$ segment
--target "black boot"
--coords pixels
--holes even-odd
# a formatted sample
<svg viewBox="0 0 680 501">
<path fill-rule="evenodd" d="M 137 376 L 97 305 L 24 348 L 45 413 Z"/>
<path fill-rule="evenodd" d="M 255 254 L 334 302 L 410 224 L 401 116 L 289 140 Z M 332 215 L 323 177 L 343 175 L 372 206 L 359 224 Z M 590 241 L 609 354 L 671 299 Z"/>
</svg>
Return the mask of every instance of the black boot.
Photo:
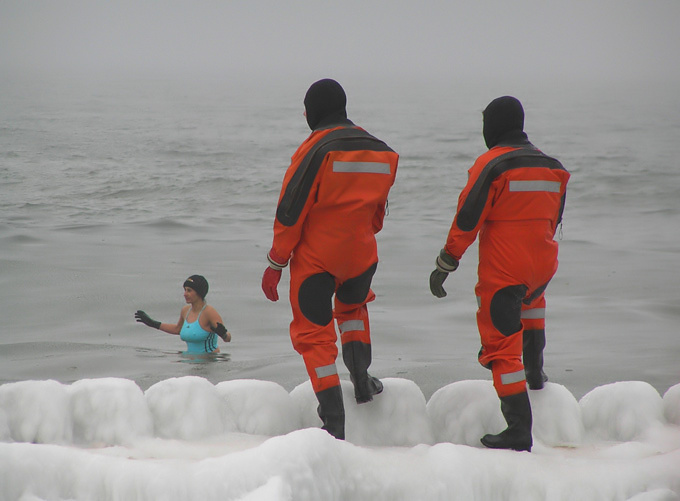
<svg viewBox="0 0 680 501">
<path fill-rule="evenodd" d="M 342 391 L 340 386 L 334 386 L 316 393 L 316 396 L 319 403 L 317 410 L 319 416 L 323 423 L 322 428 L 336 438 L 341 440 L 345 440 L 345 415 Z"/>
<path fill-rule="evenodd" d="M 350 378 L 354 386 L 356 403 L 359 404 L 372 401 L 374 395 L 381 393 L 383 390 L 383 385 L 378 378 L 369 375 L 367 370 L 371 362 L 371 345 L 357 341 L 350 341 L 342 345 L 343 360 L 350 373 Z"/>
<path fill-rule="evenodd" d="M 505 397 L 500 397 L 501 403 L 501 410 L 508 425 L 507 429 L 496 435 L 488 434 L 481 438 L 481 443 L 487 447 L 497 449 L 510 449 L 518 451 L 530 451 L 532 446 L 532 437 L 531 433 L 532 425 L 532 416 L 529 398 L 527 392 Z"/>
<path fill-rule="evenodd" d="M 545 329 L 536 329 L 532 330 L 525 330 L 523 334 L 523 362 L 525 369 L 525 374 L 528 387 L 533 390 L 538 390 L 544 388 L 544 383 L 548 381 L 548 377 L 543 370 L 543 352 L 546 342 L 545 333 Z"/>
</svg>

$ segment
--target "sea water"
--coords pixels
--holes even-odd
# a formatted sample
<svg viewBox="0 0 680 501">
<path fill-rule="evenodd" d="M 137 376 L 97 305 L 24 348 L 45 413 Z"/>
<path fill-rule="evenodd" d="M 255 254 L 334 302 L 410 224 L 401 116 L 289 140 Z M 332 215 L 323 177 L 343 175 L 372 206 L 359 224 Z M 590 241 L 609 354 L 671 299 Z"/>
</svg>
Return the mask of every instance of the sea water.
<svg viewBox="0 0 680 501">
<path fill-rule="evenodd" d="M 51 80 L 7 78 L 0 86 L 0 383 L 49 378 L 68 383 L 82 379 L 112 376 L 133 379 L 142 389 L 174 376 L 199 375 L 213 382 L 249 378 L 275 381 L 289 390 L 307 379 L 302 361 L 291 347 L 288 334 L 287 269 L 279 288 L 280 302 L 269 303 L 260 288 L 281 181 L 293 151 L 310 134 L 302 114 L 302 98 L 309 83 L 298 80 L 246 83 L 127 77 L 83 80 L 70 76 Z M 680 380 L 680 290 L 677 271 L 680 264 L 680 96 L 659 86 L 560 85 L 535 87 L 394 81 L 384 84 L 350 80 L 346 85 L 349 117 L 400 152 L 399 170 L 383 232 L 378 235 L 380 264 L 372 286 L 378 297 L 370 306 L 375 375 L 415 380 L 426 397 L 452 381 L 491 378 L 476 361 L 479 340 L 475 322 L 476 245 L 470 248 L 459 269 L 446 281 L 447 299 L 435 299 L 428 290 L 428 277 L 453 217 L 457 199 L 474 159 L 485 150 L 481 134 L 481 111 L 492 98 L 511 93 L 524 102 L 528 136 L 541 150 L 560 159 L 572 175 L 560 240 L 560 268 L 548 290 L 546 368 L 551 380 L 567 387 L 577 397 L 609 381 L 646 380 L 662 393 Z M 132 317 L 137 308 L 164 322 L 177 322 L 183 302 L 182 282 L 193 273 L 205 275 L 211 285 L 207 301 L 218 309 L 234 339 L 216 356 L 198 360 L 185 357 L 181 339 L 137 324 Z"/>
</svg>

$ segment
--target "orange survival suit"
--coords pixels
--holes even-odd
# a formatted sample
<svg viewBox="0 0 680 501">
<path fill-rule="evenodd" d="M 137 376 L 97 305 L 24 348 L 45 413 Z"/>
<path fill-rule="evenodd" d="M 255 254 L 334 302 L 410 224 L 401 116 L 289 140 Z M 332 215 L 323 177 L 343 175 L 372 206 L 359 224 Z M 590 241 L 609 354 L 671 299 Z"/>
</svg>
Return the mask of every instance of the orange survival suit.
<svg viewBox="0 0 680 501">
<path fill-rule="evenodd" d="M 433 275 L 454 271 L 466 250 L 479 235 L 478 283 L 475 288 L 478 304 L 477 321 L 482 347 L 479 356 L 480 363 L 492 370 L 494 387 L 501 400 L 501 408 L 510 428 L 504 436 L 485 436 L 481 441 L 489 447 L 531 450 L 531 413 L 527 396 L 525 367 L 522 362 L 523 345 L 542 335 L 542 346 L 535 346 L 527 356 L 540 375 L 535 388 L 543 388 L 542 351 L 545 341 L 545 289 L 558 268 L 558 244 L 553 238 L 562 217 L 569 174 L 559 161 L 544 154 L 531 144 L 523 130 L 524 113 L 520 103 L 514 98 L 506 96 L 493 101 L 484 112 L 484 136 L 490 150 L 480 156 L 469 170 L 469 179 L 459 197 L 457 211 L 438 261 L 438 268 Z M 446 275 L 440 275 L 440 287 Z M 525 342 L 524 330 L 530 335 Z M 516 428 L 522 428 L 522 432 L 515 433 Z"/>
<path fill-rule="evenodd" d="M 382 384 L 366 372 L 371 361 L 370 325 L 366 304 L 376 297 L 369 287 L 378 262 L 377 246 L 375 235 L 382 228 L 388 193 L 395 180 L 398 156 L 390 147 L 347 119 L 342 101 L 342 110 L 319 111 L 342 90 L 335 81 L 323 80 L 312 86 L 305 101 L 307 119 L 313 132 L 297 150 L 285 175 L 276 213 L 272 248 L 268 256 L 271 266 L 284 266 L 290 260 L 290 299 L 293 315 L 290 331 L 293 346 L 302 356 L 314 390 L 319 401 L 319 414 L 326 430 L 338 438 L 344 438 L 344 411 L 340 382 L 335 364 L 338 352 L 334 318 L 341 334 L 344 361 L 349 370 L 358 403 L 366 402 L 382 390 Z M 316 105 L 308 96 L 316 89 L 322 97 Z"/>
<path fill-rule="evenodd" d="M 496 390 L 499 396 L 507 396 L 525 391 L 524 367 L 521 360 L 523 343 L 523 325 L 530 325 L 533 329 L 544 328 L 545 289 L 558 268 L 558 244 L 553 238 L 561 218 L 564 197 L 569 174 L 558 161 L 545 155 L 520 137 L 511 145 L 498 145 L 479 157 L 469 172 L 469 181 L 459 196 L 458 209 L 443 249 L 458 261 L 479 233 L 479 251 L 478 282 L 475 288 L 478 304 L 477 320 L 482 342 L 480 363 L 491 366 Z"/>
</svg>

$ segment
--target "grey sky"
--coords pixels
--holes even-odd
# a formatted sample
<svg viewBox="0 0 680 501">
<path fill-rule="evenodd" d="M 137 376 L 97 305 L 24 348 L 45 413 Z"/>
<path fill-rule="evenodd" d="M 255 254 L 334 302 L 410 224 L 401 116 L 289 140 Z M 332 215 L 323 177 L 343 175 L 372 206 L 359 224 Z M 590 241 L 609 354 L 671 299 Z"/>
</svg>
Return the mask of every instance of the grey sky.
<svg viewBox="0 0 680 501">
<path fill-rule="evenodd" d="M 0 0 L 0 72 L 33 69 L 48 72 L 100 72 L 155 71 L 235 75 L 255 73 L 276 76 L 290 71 L 309 76 L 351 73 L 422 78 L 453 77 L 488 78 L 498 74 L 531 78 L 616 80 L 641 79 L 680 81 L 678 22 L 680 18 L 680 1 L 580 0 L 484 0 L 480 1 L 430 0 L 344 0 L 335 2 L 320 0 L 188 0 L 184 1 L 166 0 Z"/>
</svg>

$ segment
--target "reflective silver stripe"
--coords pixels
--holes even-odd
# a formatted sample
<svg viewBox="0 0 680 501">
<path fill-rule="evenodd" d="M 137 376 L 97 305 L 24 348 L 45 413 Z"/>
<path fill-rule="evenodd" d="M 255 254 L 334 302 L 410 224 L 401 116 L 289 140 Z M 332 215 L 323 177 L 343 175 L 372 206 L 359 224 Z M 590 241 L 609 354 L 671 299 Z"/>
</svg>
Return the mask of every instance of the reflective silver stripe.
<svg viewBox="0 0 680 501">
<path fill-rule="evenodd" d="M 540 191 L 560 193 L 561 183 L 557 181 L 542 181 L 537 180 L 533 181 L 509 181 L 509 191 L 516 192 L 535 192 Z"/>
<path fill-rule="evenodd" d="M 339 329 L 341 333 L 352 331 L 364 331 L 365 329 L 363 320 L 350 320 L 339 324 Z"/>
<path fill-rule="evenodd" d="M 530 309 L 522 311 L 521 318 L 528 319 L 545 319 L 545 308 L 533 308 L 535 309 Z"/>
<path fill-rule="evenodd" d="M 501 382 L 503 385 L 507 385 L 519 382 L 525 380 L 525 372 L 522 368 L 522 370 L 512 373 L 501 374 Z"/>
<path fill-rule="evenodd" d="M 390 174 L 390 163 L 372 162 L 357 162 L 335 161 L 333 163 L 333 172 L 337 172 L 348 173 L 348 172 L 363 173 Z"/>
<path fill-rule="evenodd" d="M 325 366 L 316 368 L 315 371 L 318 378 L 322 378 L 334 375 L 338 374 L 337 373 L 337 369 L 335 364 Z"/>
</svg>

